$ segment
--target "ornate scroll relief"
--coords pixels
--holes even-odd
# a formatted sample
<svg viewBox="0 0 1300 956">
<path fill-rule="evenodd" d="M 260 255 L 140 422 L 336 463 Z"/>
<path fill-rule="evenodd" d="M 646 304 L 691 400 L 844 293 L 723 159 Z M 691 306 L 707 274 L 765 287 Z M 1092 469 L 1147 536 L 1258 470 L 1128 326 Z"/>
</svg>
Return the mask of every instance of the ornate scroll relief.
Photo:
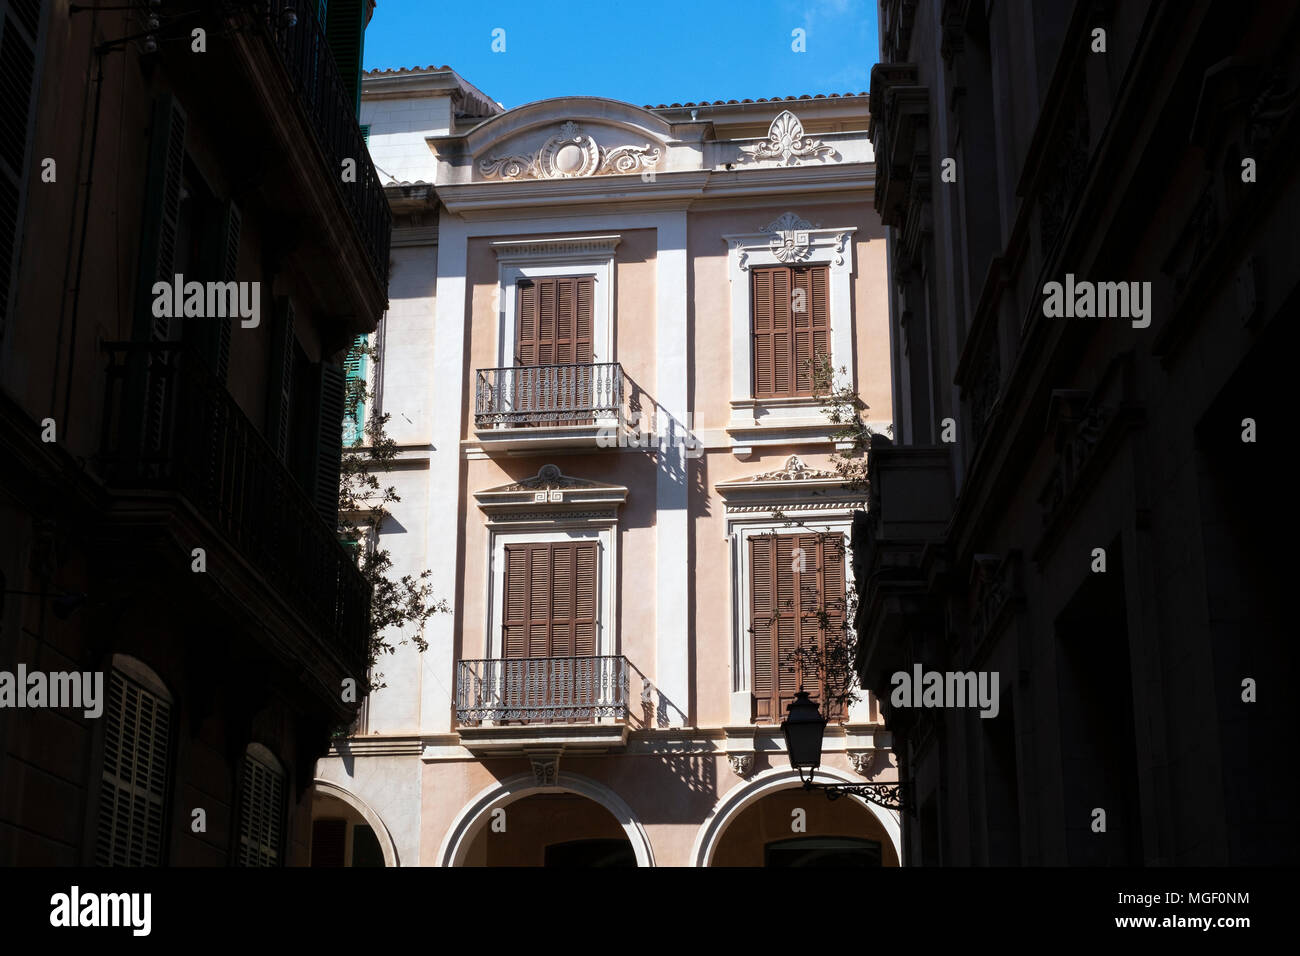
<svg viewBox="0 0 1300 956">
<path fill-rule="evenodd" d="M 779 470 L 755 475 L 749 480 L 753 482 L 768 481 L 794 481 L 838 478 L 837 474 L 832 471 L 810 468 L 796 456 L 792 456 L 787 459 L 783 468 Z"/>
<path fill-rule="evenodd" d="M 794 165 L 797 161 L 827 154 L 834 155 L 834 149 L 818 140 L 806 137 L 800 120 L 786 109 L 771 122 L 767 140 L 756 145 L 739 147 L 741 151 L 751 161 L 778 160 L 785 165 Z"/>
<path fill-rule="evenodd" d="M 548 179 L 575 178 L 606 174 L 631 174 L 655 167 L 660 159 L 661 147 L 622 146 L 611 149 L 599 146 L 591 136 L 583 132 L 579 123 L 569 121 L 562 126 L 559 133 L 550 137 L 535 154 L 487 158 L 480 161 L 479 168 L 484 177 L 511 180 L 531 178 Z"/>
</svg>

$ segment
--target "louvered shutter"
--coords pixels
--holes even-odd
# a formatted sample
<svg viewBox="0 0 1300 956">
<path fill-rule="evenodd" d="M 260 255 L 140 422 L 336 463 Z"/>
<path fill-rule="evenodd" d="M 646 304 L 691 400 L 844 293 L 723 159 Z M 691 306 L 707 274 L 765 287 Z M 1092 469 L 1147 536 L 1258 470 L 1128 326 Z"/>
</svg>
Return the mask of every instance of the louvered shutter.
<svg viewBox="0 0 1300 956">
<path fill-rule="evenodd" d="M 162 863 L 166 796 L 169 784 L 170 704 L 113 669 L 108 674 L 108 699 L 104 714 L 104 746 L 95 861 L 102 866 L 156 866 Z"/>
<path fill-rule="evenodd" d="M 324 19 L 326 37 L 348 100 L 352 104 L 354 116 L 359 114 L 363 54 L 365 0 L 329 0 Z"/>
<path fill-rule="evenodd" d="M 530 590 L 528 576 L 530 560 L 528 546 L 506 544 L 504 555 L 505 562 L 503 640 L 504 656 L 508 659 L 522 659 L 528 657 L 528 615 Z"/>
<path fill-rule="evenodd" d="M 364 350 L 367 343 L 367 335 L 358 337 L 347 353 L 344 364 L 345 384 L 345 405 L 343 440 L 344 445 L 351 446 L 362 442 L 364 438 L 366 378 L 366 364 L 367 356 Z"/>
<path fill-rule="evenodd" d="M 314 820 L 312 825 L 311 868 L 341 868 L 346 866 L 346 840 L 348 823 L 345 819 L 324 818 Z"/>
<path fill-rule="evenodd" d="M 533 658 L 550 657 L 551 623 L 551 550 L 546 544 L 530 547 L 529 556 L 529 575 L 530 581 L 528 603 L 528 657 Z"/>
<path fill-rule="evenodd" d="M 830 340 L 828 270 L 826 266 L 796 267 L 777 266 L 751 269 L 754 398 L 775 398 L 813 394 L 815 355 L 829 356 Z"/>
<path fill-rule="evenodd" d="M 316 439 L 312 477 L 312 498 L 322 519 L 333 529 L 337 524 L 344 402 L 344 374 L 341 368 L 329 363 L 320 363 L 316 366 L 318 390 Z"/>
<path fill-rule="evenodd" d="M 282 771 L 249 753 L 245 756 L 241 784 L 239 865 L 247 867 L 275 867 L 281 865 L 281 847 L 285 801 L 285 777 Z"/>
<path fill-rule="evenodd" d="M 753 370 L 754 396 L 758 398 L 773 396 L 773 371 L 774 367 L 773 346 L 773 269 L 751 269 L 753 318 Z"/>
<path fill-rule="evenodd" d="M 227 283 L 237 282 L 242 217 L 237 205 L 231 201 L 226 206 L 222 220 L 222 235 L 220 279 Z M 214 369 L 220 382 L 227 380 L 231 351 L 232 329 L 236 319 L 232 314 L 224 318 L 209 317 L 209 321 L 215 323 L 215 354 Z"/>
<path fill-rule="evenodd" d="M 574 651 L 577 656 L 596 656 L 598 652 L 597 643 L 597 625 L 599 585 L 598 576 L 598 545 L 595 541 L 574 544 L 575 590 L 575 600 L 573 613 Z"/>
<path fill-rule="evenodd" d="M 574 546 L 566 544 L 554 544 L 550 546 L 552 579 L 550 588 L 552 609 L 550 617 L 551 636 L 549 650 L 542 656 L 553 657 L 575 657 L 573 626 L 573 617 L 575 598 Z"/>
<path fill-rule="evenodd" d="M 20 211 L 24 203 L 23 195 L 28 175 L 28 157 L 37 79 L 35 67 L 37 44 L 43 3 L 39 0 L 0 0 L 0 337 L 3 333 L 8 314 L 20 239 Z"/>
<path fill-rule="evenodd" d="M 292 399 L 295 353 L 294 308 L 291 300 L 285 296 L 276 301 L 276 312 L 273 330 L 273 343 L 269 381 L 270 393 L 268 404 L 267 437 L 282 462 L 288 463 L 290 444 L 290 429 L 292 418 Z"/>
<path fill-rule="evenodd" d="M 827 533 L 819 537 L 821 575 L 820 579 L 821 595 L 821 606 L 827 613 L 827 628 L 821 632 L 822 653 L 827 654 L 827 642 L 843 642 L 847 636 L 846 575 L 844 537 L 841 533 Z M 823 710 L 830 719 L 842 719 L 846 716 L 843 700 L 831 700 L 847 689 L 840 685 L 844 674 L 835 673 L 836 685 L 823 687 L 823 696 L 827 703 Z"/>
<path fill-rule="evenodd" d="M 773 564 L 775 537 L 771 535 L 762 535 L 749 538 L 751 628 L 751 681 L 754 704 L 753 716 L 756 721 L 769 722 L 774 718 L 774 691 L 776 684 L 776 663 L 774 654 L 775 612 Z"/>
<path fill-rule="evenodd" d="M 774 719 L 779 720 L 784 717 L 788 705 L 794 698 L 799 686 L 800 668 L 795 653 L 800 641 L 800 576 L 794 569 L 795 547 L 800 546 L 800 539 L 790 535 L 780 535 L 775 538 L 774 574 L 776 601 L 776 639 L 774 652 L 777 668 L 775 699 L 773 704 Z M 808 556 L 805 550 L 804 559 L 810 565 L 816 556 Z M 814 688 L 804 687 L 811 692 Z"/>
<path fill-rule="evenodd" d="M 160 281 L 170 284 L 174 281 L 177 234 L 185 153 L 186 113 L 169 92 L 159 97 L 155 105 L 150 147 L 149 173 L 147 178 L 139 258 L 139 277 L 136 300 L 136 318 L 137 337 L 143 340 L 170 341 L 173 336 L 173 319 L 153 315 L 153 285 Z"/>
</svg>

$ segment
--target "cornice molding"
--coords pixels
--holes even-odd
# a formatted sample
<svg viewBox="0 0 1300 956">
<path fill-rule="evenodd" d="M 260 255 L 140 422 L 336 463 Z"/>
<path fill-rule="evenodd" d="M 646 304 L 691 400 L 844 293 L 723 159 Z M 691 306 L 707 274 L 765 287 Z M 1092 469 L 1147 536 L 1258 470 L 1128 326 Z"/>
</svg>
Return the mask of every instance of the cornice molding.
<svg viewBox="0 0 1300 956">
<path fill-rule="evenodd" d="M 505 240 L 493 242 L 492 247 L 501 263 L 516 261 L 530 261 L 543 259 L 595 257 L 607 259 L 612 257 L 622 237 L 616 233 L 590 236 L 548 238 L 535 240 Z"/>
</svg>

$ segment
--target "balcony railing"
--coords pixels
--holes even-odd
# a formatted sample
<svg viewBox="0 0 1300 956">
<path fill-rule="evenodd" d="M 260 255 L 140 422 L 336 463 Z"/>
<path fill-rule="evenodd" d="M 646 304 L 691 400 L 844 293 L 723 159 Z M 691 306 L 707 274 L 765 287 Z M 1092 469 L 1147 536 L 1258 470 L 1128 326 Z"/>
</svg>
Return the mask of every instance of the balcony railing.
<svg viewBox="0 0 1300 956">
<path fill-rule="evenodd" d="M 618 419 L 624 403 L 624 374 L 618 363 L 524 366 L 505 368 L 479 369 L 476 374 L 475 421 L 477 427 L 508 426 L 568 425 L 590 424 L 600 419 Z"/>
<path fill-rule="evenodd" d="M 202 361 L 176 344 L 110 343 L 104 346 L 110 357 L 107 379 L 101 462 L 109 487 L 171 492 L 180 495 L 260 573 L 268 585 L 357 676 L 364 675 L 368 653 L 370 587 L 331 528 L 322 519 L 268 443 Z"/>
<path fill-rule="evenodd" d="M 628 718 L 629 662 L 623 656 L 593 656 L 552 658 L 463 660 L 458 663 L 456 687 L 457 721 L 462 724 L 501 723 L 565 723 L 592 722 L 604 717 L 626 722 Z"/>
<path fill-rule="evenodd" d="M 392 222 L 391 212 L 357 121 L 355 101 L 344 88 L 316 10 L 315 0 L 270 0 L 266 26 L 269 36 L 298 94 L 328 166 L 329 177 L 348 210 L 365 246 L 369 264 L 382 285 L 387 285 Z M 356 182 L 343 182 L 343 161 L 349 159 L 355 160 Z M 289 11 L 296 15 L 296 23 L 290 27 Z"/>
</svg>

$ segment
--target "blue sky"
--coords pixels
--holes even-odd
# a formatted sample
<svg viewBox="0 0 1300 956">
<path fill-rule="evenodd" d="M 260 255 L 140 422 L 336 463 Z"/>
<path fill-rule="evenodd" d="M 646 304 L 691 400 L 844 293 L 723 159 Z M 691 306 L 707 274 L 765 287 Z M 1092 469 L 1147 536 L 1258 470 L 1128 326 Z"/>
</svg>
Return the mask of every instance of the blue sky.
<svg viewBox="0 0 1300 956">
<path fill-rule="evenodd" d="M 628 101 L 638 105 L 722 99 L 736 99 L 824 93 L 866 92 L 878 49 L 875 0 L 618 0 L 595 2 L 497 0 L 453 3 L 436 0 L 380 0 L 365 37 L 364 69 L 447 65 L 506 108 L 559 95 L 597 95 Z M 492 52 L 493 30 L 504 29 L 505 52 Z M 803 29 L 806 52 L 793 52 L 795 29 Z"/>
</svg>

